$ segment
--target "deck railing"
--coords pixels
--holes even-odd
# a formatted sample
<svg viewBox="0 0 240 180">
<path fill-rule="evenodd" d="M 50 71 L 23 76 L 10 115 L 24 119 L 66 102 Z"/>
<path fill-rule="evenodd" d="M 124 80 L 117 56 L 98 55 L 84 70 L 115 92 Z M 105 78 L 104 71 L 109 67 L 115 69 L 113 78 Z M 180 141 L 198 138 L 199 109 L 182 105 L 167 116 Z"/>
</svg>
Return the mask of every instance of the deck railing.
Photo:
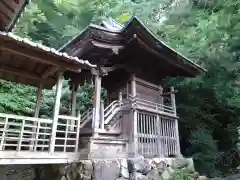
<svg viewBox="0 0 240 180">
<path fill-rule="evenodd" d="M 149 101 L 138 97 L 132 99 L 136 102 L 137 106 L 144 108 L 147 110 L 152 111 L 159 112 L 163 112 L 171 114 L 174 114 L 175 112 L 174 108 L 172 106 L 168 106 L 163 104 L 158 103 Z"/>
<path fill-rule="evenodd" d="M 137 145 L 138 153 L 146 157 L 156 157 L 154 156 L 166 157 L 170 155 L 175 155 L 179 153 L 178 140 L 178 135 L 176 129 L 176 127 L 177 119 L 161 116 L 157 114 L 151 113 L 144 111 L 137 111 Z"/>
<path fill-rule="evenodd" d="M 80 127 L 80 117 L 63 116 L 59 115 L 57 124 L 57 128 L 55 132 L 54 142 L 50 143 L 51 137 L 53 131 L 52 126 L 52 120 L 14 115 L 0 113 L 0 140 L 1 138 L 0 147 L 0 151 L 8 151 L 6 150 L 15 151 L 39 151 L 43 152 L 43 151 L 47 152 L 51 149 L 50 146 L 53 146 L 54 151 L 67 152 L 74 152 L 78 151 L 78 143 Z"/>
<path fill-rule="evenodd" d="M 52 120 L 29 117 L 14 115 L 0 113 L 0 135 L 1 137 L 0 150 L 15 150 L 19 151 L 26 150 L 37 151 L 48 150 L 50 141 L 51 131 Z"/>
</svg>

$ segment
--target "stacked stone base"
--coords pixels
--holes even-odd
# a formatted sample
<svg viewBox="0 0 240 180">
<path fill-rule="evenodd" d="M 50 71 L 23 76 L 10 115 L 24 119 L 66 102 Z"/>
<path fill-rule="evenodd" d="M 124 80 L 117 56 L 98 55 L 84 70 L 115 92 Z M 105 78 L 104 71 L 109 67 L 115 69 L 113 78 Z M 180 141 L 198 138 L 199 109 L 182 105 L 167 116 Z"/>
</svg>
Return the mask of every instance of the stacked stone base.
<svg viewBox="0 0 240 180">
<path fill-rule="evenodd" d="M 74 163 L 67 165 L 52 165 L 54 172 L 58 172 L 57 180 L 175 180 L 173 179 L 179 180 L 179 176 L 185 179 L 183 174 L 188 174 L 189 180 L 206 180 L 207 178 L 198 174 L 194 169 L 193 160 L 190 158 L 168 158 L 146 159 L 142 157 L 131 159 L 102 160 L 85 160 L 78 163 Z"/>
</svg>

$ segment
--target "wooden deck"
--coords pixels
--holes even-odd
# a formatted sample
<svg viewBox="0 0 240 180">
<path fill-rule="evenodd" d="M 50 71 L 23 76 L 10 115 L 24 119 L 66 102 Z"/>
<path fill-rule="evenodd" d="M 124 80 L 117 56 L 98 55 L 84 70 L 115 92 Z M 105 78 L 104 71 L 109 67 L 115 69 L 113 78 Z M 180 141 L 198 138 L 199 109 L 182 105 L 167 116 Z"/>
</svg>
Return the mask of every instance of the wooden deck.
<svg viewBox="0 0 240 180">
<path fill-rule="evenodd" d="M 45 119 L 6 114 L 0 113 L 0 158 L 1 156 L 0 164 L 43 164 L 66 163 L 77 161 L 81 159 L 89 159 L 91 152 L 104 147 L 107 153 L 107 147 L 116 147 L 116 151 L 124 150 L 123 154 L 133 153 L 133 151 L 146 157 L 166 157 L 172 154 L 177 154 L 179 151 L 179 144 L 177 126 L 177 118 L 174 107 L 155 103 L 137 97 L 133 97 L 128 99 L 118 100 L 113 102 L 105 108 L 101 108 L 100 117 L 97 128 L 93 126 L 92 117 L 93 117 L 92 110 L 86 111 L 82 116 L 78 115 L 78 117 L 59 115 L 54 127 L 52 119 Z M 136 120 L 134 120 L 134 113 L 136 113 Z"/>
<path fill-rule="evenodd" d="M 80 160 L 81 159 L 86 159 L 83 157 L 87 157 L 87 154 L 81 153 L 72 153 L 56 152 L 52 153 L 44 152 L 39 152 L 23 151 L 17 152 L 19 151 L 0 151 L 0 163 L 1 165 L 16 164 L 61 164 L 75 162 Z"/>
</svg>

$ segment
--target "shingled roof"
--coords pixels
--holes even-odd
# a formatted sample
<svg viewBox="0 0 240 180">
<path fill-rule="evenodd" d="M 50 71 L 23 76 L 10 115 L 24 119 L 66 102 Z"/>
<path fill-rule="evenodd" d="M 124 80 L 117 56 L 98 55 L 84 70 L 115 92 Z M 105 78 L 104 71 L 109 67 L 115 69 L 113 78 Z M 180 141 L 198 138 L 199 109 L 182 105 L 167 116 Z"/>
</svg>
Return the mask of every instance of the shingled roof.
<svg viewBox="0 0 240 180">
<path fill-rule="evenodd" d="M 133 65 L 140 64 L 144 68 L 148 66 L 151 73 L 155 72 L 155 76 L 161 77 L 159 72 L 161 71 L 161 76 L 177 76 L 194 77 L 206 71 L 200 66 L 170 47 L 164 42 L 156 37 L 137 17 L 132 17 L 124 26 L 114 21 L 103 22 L 101 26 L 91 24 L 75 37 L 60 49 L 60 51 L 69 53 L 71 55 L 83 58 L 87 58 L 91 63 L 96 64 L 100 63 L 101 59 L 117 59 L 116 54 L 121 58 L 121 62 L 129 63 Z M 125 60 L 122 59 L 124 55 Z"/>
<path fill-rule="evenodd" d="M 69 71 L 77 73 L 81 72 L 82 68 L 91 70 L 90 69 L 97 66 L 91 64 L 87 61 L 85 61 L 76 57 L 69 56 L 67 53 L 62 53 L 52 48 L 50 48 L 38 43 L 35 43 L 25 38 L 22 38 L 11 33 L 1 32 L 0 30 L 0 79 L 3 79 L 15 82 L 34 86 L 38 86 L 40 83 L 44 83 L 44 88 L 51 88 L 55 85 L 58 71 Z"/>
</svg>

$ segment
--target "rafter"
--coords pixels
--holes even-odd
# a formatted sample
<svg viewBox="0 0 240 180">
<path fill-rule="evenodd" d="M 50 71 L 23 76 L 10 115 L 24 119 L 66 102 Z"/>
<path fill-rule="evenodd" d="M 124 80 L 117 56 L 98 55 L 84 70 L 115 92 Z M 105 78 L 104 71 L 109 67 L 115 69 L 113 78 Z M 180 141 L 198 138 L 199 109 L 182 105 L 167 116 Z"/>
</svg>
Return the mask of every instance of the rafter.
<svg viewBox="0 0 240 180">
<path fill-rule="evenodd" d="M 59 69 L 60 68 L 55 67 L 51 67 L 49 68 L 43 73 L 42 78 L 45 79 L 50 76 L 57 72 Z"/>
<path fill-rule="evenodd" d="M 12 67 L 7 65 L 1 64 L 0 65 L 0 71 L 1 71 L 17 75 L 24 77 L 30 78 L 31 79 L 36 80 L 40 82 L 41 81 L 41 77 L 35 74 L 28 71 L 27 71 L 17 68 Z"/>
<path fill-rule="evenodd" d="M 4 41 L 2 45 L 0 42 L 0 49 L 18 55 L 26 57 L 34 61 L 36 61 L 45 64 L 49 64 L 54 66 L 58 68 L 62 68 L 68 70 L 76 72 L 81 72 L 81 70 L 78 65 L 74 65 L 66 62 L 58 59 L 60 58 L 53 55 L 47 55 L 47 52 L 40 52 L 38 53 L 30 48 L 28 49 L 23 46 L 17 47 L 15 46 L 11 43 L 4 43 Z"/>
</svg>

